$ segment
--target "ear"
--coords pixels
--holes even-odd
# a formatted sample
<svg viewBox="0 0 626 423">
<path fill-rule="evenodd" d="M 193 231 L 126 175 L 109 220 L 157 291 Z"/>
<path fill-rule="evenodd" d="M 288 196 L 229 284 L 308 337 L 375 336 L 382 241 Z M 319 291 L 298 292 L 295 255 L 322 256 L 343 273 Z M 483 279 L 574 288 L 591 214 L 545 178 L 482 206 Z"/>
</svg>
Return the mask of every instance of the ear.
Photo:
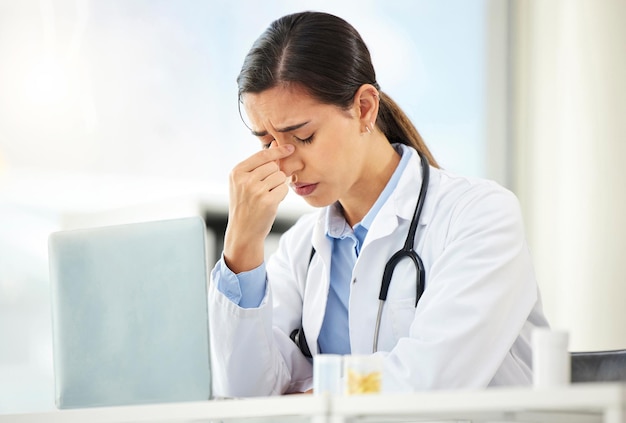
<svg viewBox="0 0 626 423">
<path fill-rule="evenodd" d="M 354 98 L 354 106 L 357 111 L 357 116 L 360 122 L 362 128 L 362 132 L 374 130 L 379 108 L 379 92 L 372 84 L 363 84 L 357 91 Z"/>
</svg>

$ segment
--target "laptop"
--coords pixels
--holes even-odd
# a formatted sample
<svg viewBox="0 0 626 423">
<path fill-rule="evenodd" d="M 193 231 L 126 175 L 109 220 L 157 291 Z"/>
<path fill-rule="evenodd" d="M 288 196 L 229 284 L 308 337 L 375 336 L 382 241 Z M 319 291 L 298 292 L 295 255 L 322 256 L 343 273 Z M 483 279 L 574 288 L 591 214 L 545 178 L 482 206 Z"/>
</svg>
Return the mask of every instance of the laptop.
<svg viewBox="0 0 626 423">
<path fill-rule="evenodd" d="M 57 232 L 50 235 L 48 244 L 50 272 L 53 337 L 53 355 L 56 405 L 59 409 L 206 400 L 211 399 L 211 384 L 207 292 L 207 266 L 205 246 L 205 223 L 199 216 Z"/>
</svg>

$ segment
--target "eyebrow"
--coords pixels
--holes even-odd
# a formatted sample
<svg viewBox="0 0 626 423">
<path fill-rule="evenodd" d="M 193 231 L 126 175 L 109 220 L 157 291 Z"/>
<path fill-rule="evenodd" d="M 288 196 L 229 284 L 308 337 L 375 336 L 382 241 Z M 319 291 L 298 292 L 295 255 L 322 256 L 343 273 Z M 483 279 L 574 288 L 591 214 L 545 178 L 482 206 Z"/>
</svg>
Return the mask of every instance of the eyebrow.
<svg viewBox="0 0 626 423">
<path fill-rule="evenodd" d="M 284 133 L 294 131 L 304 126 L 310 122 L 308 121 L 305 122 L 288 126 L 283 128 L 279 128 L 275 130 L 280 133 Z M 261 137 L 265 136 L 269 133 L 266 131 L 257 131 L 251 130 L 251 132 L 254 136 Z"/>
</svg>

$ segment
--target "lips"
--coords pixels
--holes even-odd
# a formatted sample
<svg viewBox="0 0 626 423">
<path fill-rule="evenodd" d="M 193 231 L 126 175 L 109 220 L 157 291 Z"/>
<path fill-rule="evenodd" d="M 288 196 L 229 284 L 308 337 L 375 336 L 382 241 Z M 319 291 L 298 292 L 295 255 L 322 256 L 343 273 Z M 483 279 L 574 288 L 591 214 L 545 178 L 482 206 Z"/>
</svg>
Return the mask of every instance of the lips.
<svg viewBox="0 0 626 423">
<path fill-rule="evenodd" d="M 292 184 L 292 188 L 296 194 L 297 194 L 301 196 L 307 196 L 311 194 L 316 189 L 318 184 L 316 183 L 312 184 L 300 183 L 295 183 L 297 184 Z"/>
</svg>

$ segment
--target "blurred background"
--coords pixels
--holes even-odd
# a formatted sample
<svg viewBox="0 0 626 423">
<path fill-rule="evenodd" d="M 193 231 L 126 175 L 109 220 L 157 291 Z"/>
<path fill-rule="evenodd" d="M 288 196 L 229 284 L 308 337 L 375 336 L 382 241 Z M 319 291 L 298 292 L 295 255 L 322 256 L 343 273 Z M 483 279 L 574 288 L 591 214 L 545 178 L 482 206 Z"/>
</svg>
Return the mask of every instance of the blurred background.
<svg viewBox="0 0 626 423">
<path fill-rule="evenodd" d="M 227 212 L 227 178 L 231 167 L 260 147 L 238 117 L 235 79 L 248 48 L 270 22 L 283 14 L 309 9 L 336 13 L 356 26 L 370 48 L 381 88 L 405 108 L 442 166 L 459 173 L 493 179 L 515 192 L 520 199 L 546 312 L 553 326 L 570 332 L 570 350 L 626 349 L 626 279 L 623 265 L 626 252 L 626 171 L 621 162 L 626 153 L 626 0 L 370 0 L 350 1 L 298 0 L 262 2 L 251 0 L 0 0 L 0 413 L 54 409 L 54 391 L 47 253 L 47 235 L 57 230 L 200 214 L 222 222 Z M 278 214 L 284 227 L 309 209 L 302 200 L 289 195 Z M 219 253 L 219 230 L 208 235 L 215 242 L 211 257 Z"/>
</svg>

